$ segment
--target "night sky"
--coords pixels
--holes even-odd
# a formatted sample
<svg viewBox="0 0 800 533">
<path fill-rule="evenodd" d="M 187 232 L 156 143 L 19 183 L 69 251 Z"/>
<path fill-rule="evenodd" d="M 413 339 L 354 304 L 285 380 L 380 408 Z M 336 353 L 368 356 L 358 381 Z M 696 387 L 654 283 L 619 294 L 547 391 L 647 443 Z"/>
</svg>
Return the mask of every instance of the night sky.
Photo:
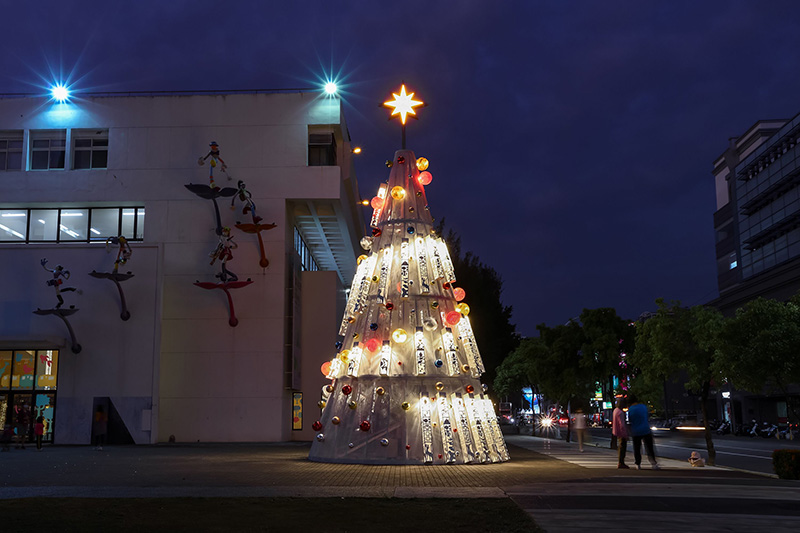
<svg viewBox="0 0 800 533">
<path fill-rule="evenodd" d="M 408 126 L 408 147 L 430 160 L 434 182 L 427 188 L 432 214 L 460 234 L 463 246 L 498 271 L 504 281 L 504 302 L 512 307 L 519 333 L 534 336 L 536 323 L 556 325 L 580 314 L 583 308 L 614 307 L 626 319 L 652 309 L 657 296 L 697 305 L 717 297 L 712 214 L 716 210 L 712 166 L 732 137 L 742 134 L 758 119 L 790 118 L 800 111 L 800 7 L 795 1 L 540 1 L 376 2 L 372 1 L 280 2 L 218 2 L 169 0 L 164 2 L 15 2 L 3 8 L 2 93 L 37 92 L 55 76 L 67 76 L 77 91 L 313 88 L 331 73 L 341 83 L 352 141 L 365 149 L 356 162 L 362 198 L 371 198 L 389 171 L 383 164 L 400 146 L 399 126 L 380 105 L 402 81 L 428 104 Z"/>
</svg>

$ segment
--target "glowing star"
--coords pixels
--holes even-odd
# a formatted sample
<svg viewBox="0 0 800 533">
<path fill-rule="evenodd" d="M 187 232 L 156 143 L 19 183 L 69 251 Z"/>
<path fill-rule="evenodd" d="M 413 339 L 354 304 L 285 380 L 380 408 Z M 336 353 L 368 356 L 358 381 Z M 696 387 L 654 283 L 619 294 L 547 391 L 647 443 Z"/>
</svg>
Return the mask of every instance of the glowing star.
<svg viewBox="0 0 800 533">
<path fill-rule="evenodd" d="M 422 101 L 413 100 L 414 93 L 406 94 L 406 90 L 404 85 L 401 85 L 400 94 L 393 93 L 394 100 L 385 102 L 384 106 L 394 108 L 390 116 L 398 115 L 399 113 L 403 126 L 406 122 L 407 114 L 416 115 L 414 108 L 423 105 Z"/>
</svg>

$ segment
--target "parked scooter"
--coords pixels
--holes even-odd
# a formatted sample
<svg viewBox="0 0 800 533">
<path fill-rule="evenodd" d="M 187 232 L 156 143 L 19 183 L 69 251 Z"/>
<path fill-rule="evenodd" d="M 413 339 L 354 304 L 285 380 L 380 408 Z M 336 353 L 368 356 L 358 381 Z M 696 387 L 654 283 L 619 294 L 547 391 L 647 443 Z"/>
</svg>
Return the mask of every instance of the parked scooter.
<svg viewBox="0 0 800 533">
<path fill-rule="evenodd" d="M 717 427 L 716 432 L 716 433 L 720 435 L 724 435 L 730 433 L 731 431 L 731 425 L 729 421 L 725 421 Z"/>
<path fill-rule="evenodd" d="M 778 427 L 777 425 L 764 422 L 762 427 L 759 432 L 760 436 L 764 438 L 771 438 L 776 437 L 778 431 Z"/>
</svg>

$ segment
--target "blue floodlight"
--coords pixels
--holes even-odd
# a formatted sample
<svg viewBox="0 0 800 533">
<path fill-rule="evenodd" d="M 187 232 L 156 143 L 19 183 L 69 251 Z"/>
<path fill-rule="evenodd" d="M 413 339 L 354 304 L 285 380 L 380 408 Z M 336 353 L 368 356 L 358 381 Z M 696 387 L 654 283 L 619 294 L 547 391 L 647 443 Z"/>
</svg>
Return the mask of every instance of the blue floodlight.
<svg viewBox="0 0 800 533">
<path fill-rule="evenodd" d="M 68 100 L 70 96 L 69 89 L 65 85 L 57 84 L 52 87 L 51 91 L 51 95 L 54 100 L 60 103 L 62 103 Z"/>
<path fill-rule="evenodd" d="M 338 89 L 336 83 L 332 81 L 330 81 L 326 83 L 324 87 L 326 94 L 332 96 L 336 94 Z"/>
</svg>

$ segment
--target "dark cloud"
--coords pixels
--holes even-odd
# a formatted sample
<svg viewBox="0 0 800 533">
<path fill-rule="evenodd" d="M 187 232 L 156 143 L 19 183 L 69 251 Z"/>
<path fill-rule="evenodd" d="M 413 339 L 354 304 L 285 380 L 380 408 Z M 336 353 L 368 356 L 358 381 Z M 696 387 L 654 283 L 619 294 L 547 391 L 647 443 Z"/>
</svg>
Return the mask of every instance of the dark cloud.
<svg viewBox="0 0 800 533">
<path fill-rule="evenodd" d="M 715 201 L 711 165 L 732 136 L 741 134 L 757 119 L 791 117 L 800 109 L 797 88 L 799 35 L 794 1 L 552 2 L 407 2 L 388 4 L 360 0 L 294 3 L 177 1 L 126 3 L 90 2 L 21 2 L 5 9 L 4 64 L 7 83 L 2 92 L 30 91 L 51 68 L 74 72 L 82 87 L 108 90 L 235 89 L 309 87 L 327 72 L 340 73 L 346 81 L 346 113 L 353 139 L 366 148 L 357 166 L 363 196 L 370 198 L 387 173 L 382 164 L 399 145 L 399 131 L 378 105 L 403 79 L 431 104 L 409 128 L 409 147 L 432 160 L 431 210 L 462 236 L 462 244 L 501 273 L 519 330 L 532 335 L 536 323 L 560 324 L 586 307 L 613 306 L 624 316 L 635 317 L 660 296 L 693 304 L 714 298 L 716 288 L 712 216 Z"/>
</svg>

